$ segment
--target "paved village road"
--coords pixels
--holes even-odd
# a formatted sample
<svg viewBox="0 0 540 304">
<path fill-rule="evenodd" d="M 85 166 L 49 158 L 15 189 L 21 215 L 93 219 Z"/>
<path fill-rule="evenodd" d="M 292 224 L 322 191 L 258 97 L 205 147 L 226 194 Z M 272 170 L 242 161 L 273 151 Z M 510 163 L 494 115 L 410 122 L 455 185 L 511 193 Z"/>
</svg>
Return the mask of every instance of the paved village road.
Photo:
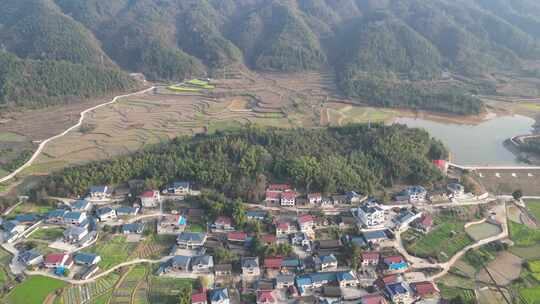
<svg viewBox="0 0 540 304">
<path fill-rule="evenodd" d="M 28 275 L 39 275 L 61 280 L 68 283 L 78 285 L 94 282 L 94 281 L 111 273 L 119 268 L 133 265 L 146 263 L 147 264 L 153 264 L 165 262 L 172 257 L 167 256 L 157 260 L 143 259 L 137 259 L 126 262 L 119 264 L 108 270 L 100 273 L 94 277 L 84 280 L 76 280 L 60 277 L 52 274 L 48 272 L 36 271 L 24 271 Z"/>
<path fill-rule="evenodd" d="M 33 163 L 42 152 L 47 144 L 52 141 L 56 139 L 60 138 L 64 136 L 73 130 L 81 126 L 83 121 L 87 114 L 99 108 L 112 104 L 116 102 L 120 99 L 140 94 L 146 93 L 154 89 L 154 86 L 149 88 L 136 92 L 128 94 L 116 96 L 112 100 L 95 106 L 85 110 L 80 113 L 80 117 L 78 122 L 74 125 L 67 129 L 63 132 L 47 139 L 42 141 L 30 159 L 24 164 L 18 168 L 8 175 L 0 179 L 0 183 L 8 181 L 12 179 L 26 168 L 33 164 Z"/>
<path fill-rule="evenodd" d="M 403 245 L 401 237 L 401 233 L 407 230 L 408 227 L 404 227 L 396 232 L 395 248 L 411 263 L 412 268 L 418 269 L 427 268 L 437 268 L 442 269 L 440 272 L 428 278 L 428 280 L 435 280 L 442 277 L 448 273 L 450 269 L 468 250 L 480 247 L 491 242 L 508 237 L 508 231 L 506 213 L 506 208 L 505 204 L 500 204 L 494 209 L 495 213 L 494 219 L 502 226 L 502 232 L 497 235 L 484 239 L 478 241 L 464 248 L 458 252 L 448 261 L 444 263 L 433 263 L 421 258 L 409 254 Z M 468 226 L 479 223 L 486 221 L 485 219 L 481 219 L 483 220 L 471 222 L 465 225 Z"/>
</svg>

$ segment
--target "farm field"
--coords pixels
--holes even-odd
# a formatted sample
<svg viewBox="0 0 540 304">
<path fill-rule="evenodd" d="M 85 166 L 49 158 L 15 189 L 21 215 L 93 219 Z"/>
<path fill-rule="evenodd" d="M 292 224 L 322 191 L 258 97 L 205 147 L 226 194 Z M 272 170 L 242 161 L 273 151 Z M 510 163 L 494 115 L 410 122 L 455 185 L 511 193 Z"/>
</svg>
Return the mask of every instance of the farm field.
<svg viewBox="0 0 540 304">
<path fill-rule="evenodd" d="M 63 236 L 64 229 L 62 228 L 56 227 L 52 227 L 50 228 L 40 228 L 36 231 L 31 234 L 29 238 L 31 239 L 35 239 L 49 241 L 53 241 Z"/>
<path fill-rule="evenodd" d="M 126 242 L 126 236 L 114 236 L 112 237 L 106 237 L 99 240 L 96 244 L 86 250 L 89 252 L 99 254 L 103 258 L 99 264 L 99 265 L 102 270 L 106 270 L 116 265 L 128 260 L 130 255 L 133 251 L 134 245 Z"/>
<path fill-rule="evenodd" d="M 41 276 L 31 276 L 22 283 L 17 286 L 8 294 L 7 299 L 7 303 L 11 304 L 30 303 L 42 303 L 48 295 L 58 289 L 62 288 L 67 285 L 65 282 Z"/>
<path fill-rule="evenodd" d="M 188 279 L 183 279 L 165 278 L 152 276 L 150 280 L 149 293 L 148 298 L 150 303 L 155 304 L 174 304 L 178 303 L 178 296 L 182 286 L 190 285 L 194 285 L 194 280 Z"/>
<path fill-rule="evenodd" d="M 540 200 L 526 200 L 526 206 L 529 211 L 534 218 L 539 222 L 540 222 Z"/>
<path fill-rule="evenodd" d="M 13 216 L 23 213 L 24 213 L 44 214 L 54 209 L 50 206 L 43 206 L 31 203 L 23 203 L 25 204 L 21 204 L 14 209 L 10 214 L 10 217 L 15 217 Z"/>
<path fill-rule="evenodd" d="M 523 261 L 522 259 L 510 253 L 506 252 L 502 252 L 492 261 L 486 266 L 490 273 L 493 278 L 498 285 L 505 286 L 509 284 L 514 280 L 520 277 Z M 488 274 L 484 268 L 478 274 L 477 279 L 482 282 L 491 283 L 493 282 L 491 278 Z"/>
<path fill-rule="evenodd" d="M 508 250 L 512 253 L 522 258 L 527 260 L 536 259 L 540 259 L 540 244 L 536 244 L 532 246 L 513 246 Z"/>
<path fill-rule="evenodd" d="M 104 298 L 110 295 L 110 291 L 118 280 L 119 279 L 119 275 L 113 272 L 105 277 L 101 278 L 95 282 L 82 285 L 72 285 L 65 289 L 60 299 L 60 304 L 73 304 L 82 303 L 86 301 L 94 299 L 98 304 L 100 298 Z"/>
<path fill-rule="evenodd" d="M 24 171 L 22 175 L 41 175 L 71 165 L 96 160 L 106 159 L 139 150 L 146 146 L 169 140 L 178 136 L 211 133 L 226 129 L 233 129 L 246 124 L 284 128 L 301 127 L 309 128 L 358 122 L 379 121 L 389 122 L 398 115 L 416 117 L 423 114 L 418 112 L 367 107 L 356 101 L 347 100 L 337 93 L 334 75 L 328 72 L 292 73 L 287 74 L 269 73 L 256 73 L 240 70 L 229 73 L 230 78 L 207 81 L 196 80 L 177 85 L 183 92 L 172 91 L 165 86 L 148 93 L 120 100 L 116 103 L 99 109 L 87 116 L 83 125 L 91 128 L 80 128 L 48 144 L 43 153 L 34 164 Z M 68 113 L 61 111 L 62 118 L 48 117 L 54 113 L 47 112 L 44 119 L 51 121 L 59 120 L 58 125 L 65 126 L 76 117 L 73 106 Z M 32 140 L 43 139 L 48 132 L 21 126 L 23 135 Z M 0 132 L 13 132 L 5 125 L 0 125 Z M 36 118 L 33 112 L 25 113 L 30 118 Z M 200 90 L 200 92 L 185 92 L 186 89 L 193 90 Z M 38 124 L 40 129 L 48 127 Z"/>
<path fill-rule="evenodd" d="M 413 255 L 420 257 L 426 258 L 430 257 L 442 262 L 446 261 L 463 248 L 473 243 L 473 241 L 464 230 L 464 222 L 460 222 L 455 220 L 437 218 L 436 221 L 436 226 L 432 231 L 425 235 L 419 232 L 411 230 L 411 229 L 404 233 L 402 236 L 406 250 Z"/>
<path fill-rule="evenodd" d="M 488 238 L 496 235 L 502 232 L 502 229 L 498 226 L 497 225 L 486 222 L 470 226 L 466 228 L 466 230 L 467 234 L 474 240 L 476 241 Z"/>
<path fill-rule="evenodd" d="M 530 288 L 523 288 L 519 290 L 519 293 L 523 301 L 528 304 L 536 304 L 540 303 L 540 286 L 536 286 L 538 287 Z"/>
<path fill-rule="evenodd" d="M 445 299 L 452 300 L 452 299 L 461 298 L 464 304 L 472 304 L 476 303 L 476 298 L 473 290 L 472 289 L 468 289 L 456 287 L 448 287 L 443 284 L 439 284 L 439 288 L 441 292 L 441 296 Z"/>
<path fill-rule="evenodd" d="M 540 242 L 540 230 L 528 228 L 526 225 L 517 223 L 512 221 L 508 221 L 509 231 L 510 237 L 514 242 L 516 246 L 526 247 L 536 245 Z"/>
<path fill-rule="evenodd" d="M 141 282 L 146 280 L 147 271 L 147 267 L 144 265 L 138 265 L 131 268 L 127 274 L 119 284 L 115 288 L 112 292 L 110 303 L 130 303 L 132 300 L 132 296 Z"/>
</svg>

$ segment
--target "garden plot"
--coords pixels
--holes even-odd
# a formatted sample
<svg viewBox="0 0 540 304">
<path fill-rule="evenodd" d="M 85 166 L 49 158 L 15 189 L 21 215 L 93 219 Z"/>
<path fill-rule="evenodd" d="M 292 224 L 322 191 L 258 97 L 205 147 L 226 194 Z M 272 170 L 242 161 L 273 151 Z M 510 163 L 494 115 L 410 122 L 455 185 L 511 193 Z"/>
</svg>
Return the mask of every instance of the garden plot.
<svg viewBox="0 0 540 304">
<path fill-rule="evenodd" d="M 72 285 L 68 288 L 65 289 L 62 295 L 63 304 L 73 304 L 84 303 L 91 300 L 96 299 L 108 293 L 112 289 L 119 278 L 119 275 L 115 273 L 111 273 L 105 277 L 101 278 L 95 282 L 81 285 Z"/>
<path fill-rule="evenodd" d="M 102 259 L 100 263 L 98 264 L 102 270 L 106 270 L 115 266 L 123 262 L 128 261 L 132 252 L 135 247 L 135 245 L 131 243 L 127 243 L 125 236 L 106 236 L 101 239 L 94 245 L 86 250 L 90 253 L 95 253 L 101 256 Z"/>
</svg>

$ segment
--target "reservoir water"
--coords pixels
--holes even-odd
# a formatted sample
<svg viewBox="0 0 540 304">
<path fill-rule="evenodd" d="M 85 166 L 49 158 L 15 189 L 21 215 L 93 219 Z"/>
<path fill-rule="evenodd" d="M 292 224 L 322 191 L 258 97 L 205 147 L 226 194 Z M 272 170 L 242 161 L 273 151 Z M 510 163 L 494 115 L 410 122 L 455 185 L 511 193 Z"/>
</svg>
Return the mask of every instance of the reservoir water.
<svg viewBox="0 0 540 304">
<path fill-rule="evenodd" d="M 453 162 L 462 165 L 526 165 L 517 160 L 515 155 L 503 145 L 504 141 L 509 138 L 518 135 L 531 134 L 535 121 L 528 117 L 515 115 L 513 116 L 498 116 L 482 122 L 476 125 L 462 124 L 457 124 L 433 121 L 424 119 L 404 117 L 398 118 L 393 122 L 403 124 L 410 127 L 421 128 L 425 129 L 434 137 L 442 141 L 451 150 Z"/>
</svg>

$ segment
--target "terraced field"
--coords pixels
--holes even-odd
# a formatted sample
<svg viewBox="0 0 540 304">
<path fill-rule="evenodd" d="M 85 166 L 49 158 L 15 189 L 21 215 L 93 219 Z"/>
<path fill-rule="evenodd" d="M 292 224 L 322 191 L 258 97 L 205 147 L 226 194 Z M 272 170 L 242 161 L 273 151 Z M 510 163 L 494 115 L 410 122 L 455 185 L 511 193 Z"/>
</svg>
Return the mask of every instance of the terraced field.
<svg viewBox="0 0 540 304">
<path fill-rule="evenodd" d="M 119 275 L 115 273 L 112 273 L 102 278 L 95 282 L 82 285 L 73 285 L 68 288 L 66 288 L 61 298 L 63 304 L 92 303 L 96 299 L 98 299 L 104 295 L 111 291 L 115 284 L 119 280 Z"/>
<path fill-rule="evenodd" d="M 378 121 L 392 118 L 395 111 L 379 111 L 372 108 L 364 108 L 343 99 L 337 92 L 332 73 L 272 74 L 259 74 L 243 71 L 229 72 L 229 78 L 212 80 L 208 83 L 188 83 L 167 87 L 159 87 L 151 92 L 122 100 L 116 103 L 99 109 L 87 116 L 84 125 L 92 128 L 82 128 L 52 142 L 46 147 L 43 154 L 23 173 L 30 174 L 42 174 L 72 164 L 107 158 L 135 151 L 149 144 L 154 144 L 180 136 L 215 132 L 220 130 L 237 128 L 242 125 L 251 124 L 288 128 L 293 127 L 314 127 L 337 123 L 323 115 L 329 107 L 340 107 L 345 104 L 349 107 L 344 119 L 338 119 L 337 124 L 344 124 L 353 122 Z M 177 89 L 179 88 L 199 88 L 196 90 Z"/>
<path fill-rule="evenodd" d="M 128 304 L 132 303 L 133 296 L 139 285 L 144 281 L 146 281 L 147 273 L 147 267 L 144 265 L 140 265 L 131 268 L 131 269 L 121 282 L 115 288 L 112 294 L 109 304 Z M 141 299 L 147 298 L 141 294 Z"/>
</svg>

